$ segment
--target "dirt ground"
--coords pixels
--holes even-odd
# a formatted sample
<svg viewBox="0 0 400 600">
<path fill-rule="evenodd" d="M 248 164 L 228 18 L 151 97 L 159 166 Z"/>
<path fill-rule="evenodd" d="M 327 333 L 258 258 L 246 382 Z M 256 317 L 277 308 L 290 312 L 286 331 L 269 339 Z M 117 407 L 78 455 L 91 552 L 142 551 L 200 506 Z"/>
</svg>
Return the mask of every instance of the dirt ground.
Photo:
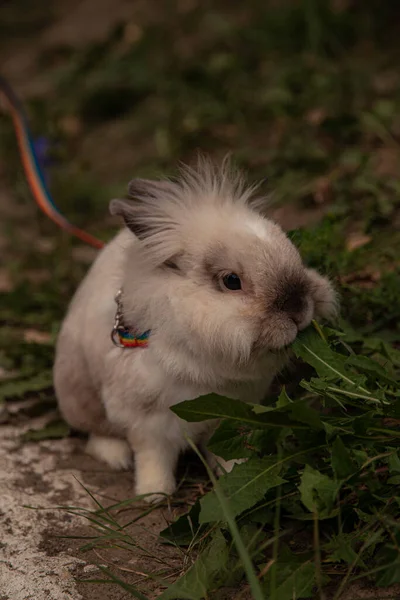
<svg viewBox="0 0 400 600">
<path fill-rule="evenodd" d="M 66 507 L 95 508 L 84 486 L 105 506 L 128 499 L 133 493 L 133 472 L 114 473 L 84 454 L 84 440 L 76 438 L 25 443 L 21 444 L 21 435 L 29 428 L 43 426 L 43 417 L 24 423 L 16 416 L 28 403 L 19 403 L 11 408 L 15 413 L 15 424 L 2 427 L 2 437 L 0 441 L 0 512 L 1 535 L 0 552 L 0 600 L 126 600 L 132 596 L 116 586 L 82 583 L 82 580 L 103 578 L 98 565 L 110 568 L 117 574 L 123 574 L 124 580 L 140 586 L 150 598 L 157 598 L 162 589 L 155 582 L 146 580 L 146 573 L 165 567 L 170 580 L 177 577 L 189 559 L 174 548 L 160 543 L 158 533 L 182 511 L 182 506 L 166 507 L 155 510 L 129 529 L 140 548 L 135 552 L 105 549 L 86 552 L 79 550 L 87 540 L 79 539 L 94 534 L 86 520 L 71 514 Z M 400 588 L 377 590 L 364 585 L 354 585 L 343 595 L 343 600 L 394 600 L 400 598 Z M 129 509 L 123 516 L 126 522 L 143 512 L 143 506 Z M 201 485 L 205 478 L 194 464 L 193 475 Z M 240 594 L 241 600 L 251 600 L 251 596 L 245 589 Z M 229 590 L 225 596 L 227 600 L 236 597 L 235 590 Z"/>
<path fill-rule="evenodd" d="M 136 553 L 112 550 L 79 551 L 86 541 L 82 537 L 94 535 L 87 520 L 72 514 L 67 507 L 96 508 L 85 488 L 106 506 L 125 500 L 133 495 L 133 472 L 118 473 L 109 471 L 84 453 L 84 440 L 77 438 L 21 443 L 21 437 L 28 429 L 41 427 L 48 416 L 25 420 L 20 416 L 32 401 L 13 404 L 10 409 L 13 423 L 3 427 L 0 443 L 0 519 L 2 531 L 0 549 L 0 599 L 5 600 L 122 600 L 131 596 L 116 586 L 85 584 L 80 580 L 102 578 L 98 565 L 112 568 L 114 572 L 123 572 L 124 580 L 136 584 L 146 580 L 146 572 L 166 568 L 170 577 L 178 576 L 183 566 L 182 555 L 172 547 L 161 544 L 157 534 L 183 510 L 181 506 L 166 506 L 155 510 L 130 527 L 129 531 L 140 547 Z M 131 520 L 149 507 L 142 503 L 121 514 L 121 524 Z M 146 593 L 151 597 L 157 597 L 161 587 L 151 582 L 145 583 Z M 71 540 L 67 536 L 80 538 Z"/>
</svg>

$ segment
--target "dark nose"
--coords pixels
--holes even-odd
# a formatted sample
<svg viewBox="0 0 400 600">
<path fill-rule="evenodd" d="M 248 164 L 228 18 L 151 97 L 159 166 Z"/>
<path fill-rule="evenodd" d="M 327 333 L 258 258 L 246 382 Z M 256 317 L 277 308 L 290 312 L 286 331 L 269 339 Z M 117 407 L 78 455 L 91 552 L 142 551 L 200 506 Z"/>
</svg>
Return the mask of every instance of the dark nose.
<svg viewBox="0 0 400 600">
<path fill-rule="evenodd" d="M 276 300 L 276 307 L 281 311 L 286 313 L 296 322 L 301 319 L 301 313 L 305 310 L 306 306 L 307 285 L 305 281 L 301 280 L 292 280 L 284 282 Z"/>
</svg>

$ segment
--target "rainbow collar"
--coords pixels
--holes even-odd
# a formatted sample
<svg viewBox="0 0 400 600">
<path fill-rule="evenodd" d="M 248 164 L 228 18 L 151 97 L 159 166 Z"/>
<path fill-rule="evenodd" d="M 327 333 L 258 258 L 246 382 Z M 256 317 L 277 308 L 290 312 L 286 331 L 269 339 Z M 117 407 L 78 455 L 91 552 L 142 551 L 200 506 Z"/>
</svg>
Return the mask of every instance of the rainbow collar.
<svg viewBox="0 0 400 600">
<path fill-rule="evenodd" d="M 117 308 L 115 316 L 114 325 L 111 334 L 111 339 L 115 346 L 122 348 L 144 348 L 148 346 L 151 330 L 148 330 L 138 336 L 133 329 L 124 325 L 123 320 L 122 290 L 120 288 L 115 297 L 115 301 L 117 305 Z"/>
</svg>

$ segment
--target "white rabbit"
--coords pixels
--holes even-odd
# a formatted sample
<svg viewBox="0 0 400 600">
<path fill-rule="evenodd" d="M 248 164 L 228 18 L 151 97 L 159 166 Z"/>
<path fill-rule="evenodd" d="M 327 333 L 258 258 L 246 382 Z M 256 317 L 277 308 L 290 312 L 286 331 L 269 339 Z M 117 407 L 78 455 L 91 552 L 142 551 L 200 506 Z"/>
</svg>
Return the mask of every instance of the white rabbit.
<svg viewBox="0 0 400 600">
<path fill-rule="evenodd" d="M 172 494 L 176 486 L 174 473 L 179 453 L 187 448 L 186 434 L 203 446 L 215 427 L 215 422 L 185 423 L 169 410 L 172 405 L 213 392 L 254 403 L 260 402 L 267 392 L 273 378 L 287 360 L 286 348 L 314 317 L 332 317 L 337 309 L 336 297 L 331 283 L 315 271 L 305 267 L 297 250 L 279 226 L 262 215 L 262 201 L 254 198 L 255 188 L 246 188 L 241 176 L 225 164 L 220 169 L 201 158 L 196 169 L 185 168 L 177 181 L 133 180 L 129 186 L 129 200 L 113 200 L 110 205 L 111 213 L 121 215 L 127 227 L 102 250 L 73 298 L 58 339 L 54 372 L 55 387 L 61 412 L 72 427 L 90 434 L 87 451 L 115 468 L 126 468 L 135 456 L 136 494 L 153 494 L 149 500 L 158 499 L 157 493 Z M 110 338 L 117 307 L 115 296 L 120 289 L 120 328 L 114 331 L 114 340 L 129 345 L 124 347 L 115 346 Z M 234 466 L 218 459 L 226 470 Z"/>
</svg>

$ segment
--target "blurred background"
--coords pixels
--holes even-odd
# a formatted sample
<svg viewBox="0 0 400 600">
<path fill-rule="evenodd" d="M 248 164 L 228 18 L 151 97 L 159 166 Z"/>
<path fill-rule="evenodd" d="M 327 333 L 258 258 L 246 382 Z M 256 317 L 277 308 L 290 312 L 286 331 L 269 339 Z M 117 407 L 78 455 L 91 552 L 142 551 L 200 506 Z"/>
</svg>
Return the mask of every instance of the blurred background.
<svg viewBox="0 0 400 600">
<path fill-rule="evenodd" d="M 125 194 L 130 178 L 175 175 L 178 161 L 193 162 L 199 149 L 219 160 L 229 151 L 235 163 L 246 171 L 250 181 L 263 179 L 262 191 L 271 197 L 271 216 L 279 221 L 298 245 L 307 263 L 332 277 L 340 293 L 346 340 L 387 356 L 400 344 L 400 2 L 385 0 L 99 0 L 0 0 L 0 75 L 6 77 L 25 106 L 39 159 L 54 200 L 68 220 L 107 242 L 122 224 L 108 215 L 109 199 Z M 51 572 L 58 585 L 64 585 L 66 568 L 83 541 L 60 543 L 60 516 L 33 512 L 26 517 L 20 506 L 79 506 L 86 500 L 68 478 L 71 468 L 100 497 L 124 502 L 132 491 L 131 473 L 113 475 L 83 455 L 83 440 L 71 437 L 54 444 L 49 439 L 68 437 L 69 429 L 56 412 L 52 376 L 55 339 L 69 300 L 98 251 L 57 228 L 37 207 L 23 173 L 11 119 L 0 93 L 0 425 L 0 474 L 4 482 L 4 517 L 15 507 L 13 530 L 7 524 L 9 554 L 7 584 L 19 576 L 21 585 L 47 594 Z M 160 556 L 167 557 L 173 578 L 182 572 L 182 554 L 154 547 L 154 537 L 166 524 L 164 516 L 149 514 L 145 525 L 132 525 L 134 541 L 155 554 L 156 562 L 143 553 L 143 563 L 127 562 L 123 575 L 136 582 L 135 569 L 158 572 Z M 204 493 L 204 480 L 185 471 L 182 507 Z M 85 583 L 84 598 L 102 598 L 100 587 Z M 345 545 L 336 554 L 337 560 L 354 560 L 353 547 Z M 20 548 L 28 550 L 42 564 L 19 561 Z M 388 569 L 382 580 L 398 581 L 398 563 Z M 293 387 L 307 372 L 304 366 L 288 377 Z M 67 549 L 62 570 L 56 570 L 54 554 Z M 357 595 L 352 587 L 344 598 L 376 597 L 375 592 Z M 104 598 L 126 598 L 105 585 Z M 381 494 L 389 505 L 394 499 L 374 488 L 373 504 Z M 145 579 L 146 590 L 158 585 Z M 42 442 L 20 445 L 21 440 Z M 115 561 L 112 551 L 106 560 Z"/>
<path fill-rule="evenodd" d="M 120 223 L 108 216 L 108 200 L 125 193 L 128 181 L 135 176 L 174 175 L 178 161 L 192 162 L 199 149 L 219 159 L 230 151 L 236 164 L 248 171 L 250 180 L 264 179 L 263 191 L 272 194 L 271 214 L 293 235 L 308 262 L 334 277 L 344 300 L 344 316 L 365 334 L 377 332 L 390 341 L 399 339 L 400 163 L 400 6 L 396 2 L 368 0 L 248 0 L 244 3 L 221 0 L 53 0 L 2 0 L 0 7 L 0 73 L 9 80 L 26 107 L 40 159 L 55 201 L 69 220 L 107 241 Z M 73 291 L 97 252 L 66 235 L 38 211 L 24 177 L 11 121 L 5 107 L 0 112 L 0 304 L 2 373 L 32 373 L 51 368 L 54 335 Z"/>
</svg>

